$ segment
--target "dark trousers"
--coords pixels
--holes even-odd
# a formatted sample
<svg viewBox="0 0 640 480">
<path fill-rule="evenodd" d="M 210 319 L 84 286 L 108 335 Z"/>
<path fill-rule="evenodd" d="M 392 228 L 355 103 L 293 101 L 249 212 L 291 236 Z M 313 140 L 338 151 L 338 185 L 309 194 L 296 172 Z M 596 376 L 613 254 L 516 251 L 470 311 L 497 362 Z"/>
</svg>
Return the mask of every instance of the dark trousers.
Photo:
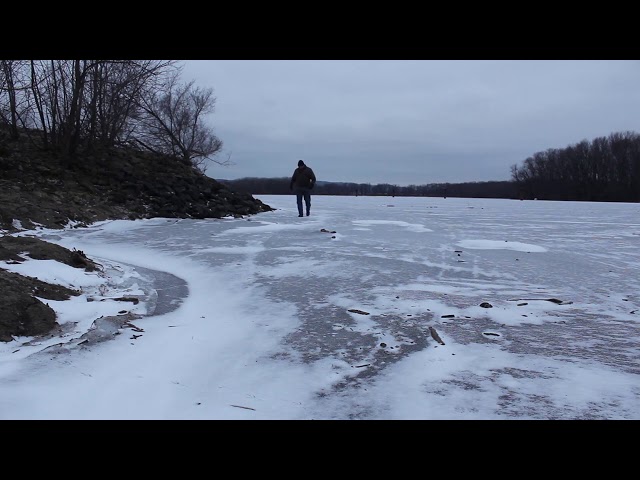
<svg viewBox="0 0 640 480">
<path fill-rule="evenodd" d="M 299 215 L 303 216 L 303 198 L 305 203 L 307 215 L 309 214 L 310 210 L 311 199 L 310 188 L 306 187 L 295 187 L 294 192 L 296 196 L 297 202 L 297 206 Z"/>
</svg>

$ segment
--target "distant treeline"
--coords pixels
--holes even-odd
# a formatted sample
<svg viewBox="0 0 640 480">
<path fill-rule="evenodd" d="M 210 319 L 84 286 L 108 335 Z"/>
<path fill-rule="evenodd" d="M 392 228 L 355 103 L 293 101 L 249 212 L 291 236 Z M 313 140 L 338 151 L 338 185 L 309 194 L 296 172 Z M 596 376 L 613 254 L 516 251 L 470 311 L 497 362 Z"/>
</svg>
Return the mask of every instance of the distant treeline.
<svg viewBox="0 0 640 480">
<path fill-rule="evenodd" d="M 457 184 L 445 183 L 422 185 L 399 186 L 390 184 L 379 184 L 317 181 L 312 194 L 319 195 L 352 196 L 407 196 L 444 197 L 448 196 L 470 198 L 517 198 L 517 188 L 515 183 L 511 181 L 496 181 L 461 183 Z M 290 194 L 290 178 L 285 177 L 277 178 L 255 178 L 251 177 L 232 180 L 217 180 L 235 190 L 254 195 L 269 195 Z"/>
<path fill-rule="evenodd" d="M 405 196 L 526 199 L 588 201 L 611 201 L 640 202 L 640 135 L 633 132 L 611 133 L 608 137 L 600 137 L 590 142 L 586 140 L 562 149 L 552 149 L 536 153 L 525 160 L 521 166 L 514 165 L 511 169 L 512 179 L 508 181 L 494 181 L 455 183 L 437 183 L 422 185 L 399 186 L 386 183 L 380 184 L 318 181 L 313 193 L 317 195 L 384 196 Z M 236 190 L 255 195 L 289 194 L 290 177 L 258 178 L 249 177 L 235 180 L 218 180 Z"/>
<path fill-rule="evenodd" d="M 585 140 L 562 149 L 549 149 L 543 152 L 539 152 L 526 159 L 520 167 L 512 166 L 512 177 L 518 186 L 519 195 L 524 198 L 552 199 L 557 200 L 614 201 L 636 202 L 640 201 L 640 135 L 634 132 L 611 133 L 608 137 L 599 137 L 590 142 Z"/>
</svg>

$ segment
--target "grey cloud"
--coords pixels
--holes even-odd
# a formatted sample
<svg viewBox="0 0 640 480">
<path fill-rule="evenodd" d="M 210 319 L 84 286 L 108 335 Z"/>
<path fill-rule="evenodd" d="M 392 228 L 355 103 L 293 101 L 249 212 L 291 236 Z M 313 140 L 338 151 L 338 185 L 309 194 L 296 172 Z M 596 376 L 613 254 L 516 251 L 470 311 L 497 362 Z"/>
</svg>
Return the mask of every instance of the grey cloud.
<svg viewBox="0 0 640 480">
<path fill-rule="evenodd" d="M 511 166 L 538 151 L 557 148 L 617 131 L 638 130 L 640 118 L 640 63 L 636 61 L 566 61 L 560 60 L 474 61 L 399 61 L 321 61 L 211 60 L 185 62 L 184 79 L 194 79 L 199 86 L 213 86 L 217 100 L 216 111 L 208 120 L 224 143 L 235 165 L 226 169 L 212 165 L 206 173 L 214 177 L 224 178 L 288 176 L 298 158 L 308 158 L 320 177 L 334 181 L 410 184 L 423 177 L 429 182 L 459 182 L 509 179 Z"/>
</svg>

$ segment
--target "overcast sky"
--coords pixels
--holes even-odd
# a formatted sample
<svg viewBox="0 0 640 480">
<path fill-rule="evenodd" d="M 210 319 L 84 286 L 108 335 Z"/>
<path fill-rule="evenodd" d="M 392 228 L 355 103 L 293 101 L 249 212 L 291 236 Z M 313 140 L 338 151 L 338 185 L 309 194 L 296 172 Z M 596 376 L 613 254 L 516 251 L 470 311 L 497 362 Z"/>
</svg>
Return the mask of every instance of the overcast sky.
<svg viewBox="0 0 640 480">
<path fill-rule="evenodd" d="M 195 80 L 197 87 L 213 87 L 216 100 L 215 112 L 207 118 L 224 145 L 218 160 L 230 158 L 234 165 L 227 167 L 211 164 L 206 171 L 209 176 L 220 179 L 235 179 L 245 177 L 290 177 L 299 158 L 315 170 L 318 180 L 405 185 L 445 182 L 451 183 L 510 179 L 510 168 L 537 152 L 569 145 L 622 131 L 640 131 L 640 62 L 635 60 L 286 60 L 184 60 L 183 81 Z"/>
</svg>

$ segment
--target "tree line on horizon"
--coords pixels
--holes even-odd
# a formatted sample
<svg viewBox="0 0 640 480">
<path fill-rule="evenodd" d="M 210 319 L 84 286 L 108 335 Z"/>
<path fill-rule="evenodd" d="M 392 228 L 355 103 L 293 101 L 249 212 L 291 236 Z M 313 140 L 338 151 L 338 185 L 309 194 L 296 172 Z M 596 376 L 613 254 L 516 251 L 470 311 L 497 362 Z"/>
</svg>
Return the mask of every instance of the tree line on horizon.
<svg viewBox="0 0 640 480">
<path fill-rule="evenodd" d="M 514 182 L 508 181 L 471 182 L 454 184 L 448 183 L 439 183 L 424 185 L 417 185 L 401 186 L 385 183 L 380 184 L 345 182 L 334 182 L 318 181 L 313 190 L 314 195 L 359 196 L 404 196 L 447 197 L 445 196 L 472 198 L 517 198 L 517 189 Z M 278 195 L 291 194 L 289 187 L 291 179 L 287 177 L 269 178 L 246 177 L 240 179 L 219 181 L 238 191 L 255 195 Z"/>
<path fill-rule="evenodd" d="M 511 167 L 511 180 L 455 183 L 436 183 L 420 185 L 399 186 L 386 183 L 379 184 L 344 182 L 317 182 L 313 193 L 319 195 L 384 196 L 491 198 L 588 201 L 640 202 L 640 135 L 632 131 L 613 133 L 606 137 L 599 137 L 590 142 L 585 140 L 561 149 L 551 149 L 536 153 L 523 161 L 521 166 L 515 165 Z M 290 177 L 268 178 L 247 177 L 234 180 L 220 180 L 236 190 L 255 195 L 262 194 L 289 194 Z"/>
<path fill-rule="evenodd" d="M 172 60 L 0 60 L 0 125 L 14 141 L 22 135 L 37 139 L 44 149 L 51 152 L 68 167 L 78 161 L 78 154 L 102 148 L 128 147 L 174 157 L 204 174 L 208 160 L 225 166 L 230 160 L 217 159 L 224 144 L 204 122 L 204 116 L 214 110 L 216 99 L 211 88 L 198 88 L 194 83 L 181 81 L 182 65 Z"/>
<path fill-rule="evenodd" d="M 640 202 L 640 134 L 632 131 L 610 133 L 607 137 L 599 137 L 589 141 L 585 140 L 561 149 L 550 149 L 536 153 L 523 161 L 522 166 L 513 165 L 511 168 L 512 180 L 517 184 L 520 196 L 530 198 L 562 200 L 611 201 Z"/>
</svg>

